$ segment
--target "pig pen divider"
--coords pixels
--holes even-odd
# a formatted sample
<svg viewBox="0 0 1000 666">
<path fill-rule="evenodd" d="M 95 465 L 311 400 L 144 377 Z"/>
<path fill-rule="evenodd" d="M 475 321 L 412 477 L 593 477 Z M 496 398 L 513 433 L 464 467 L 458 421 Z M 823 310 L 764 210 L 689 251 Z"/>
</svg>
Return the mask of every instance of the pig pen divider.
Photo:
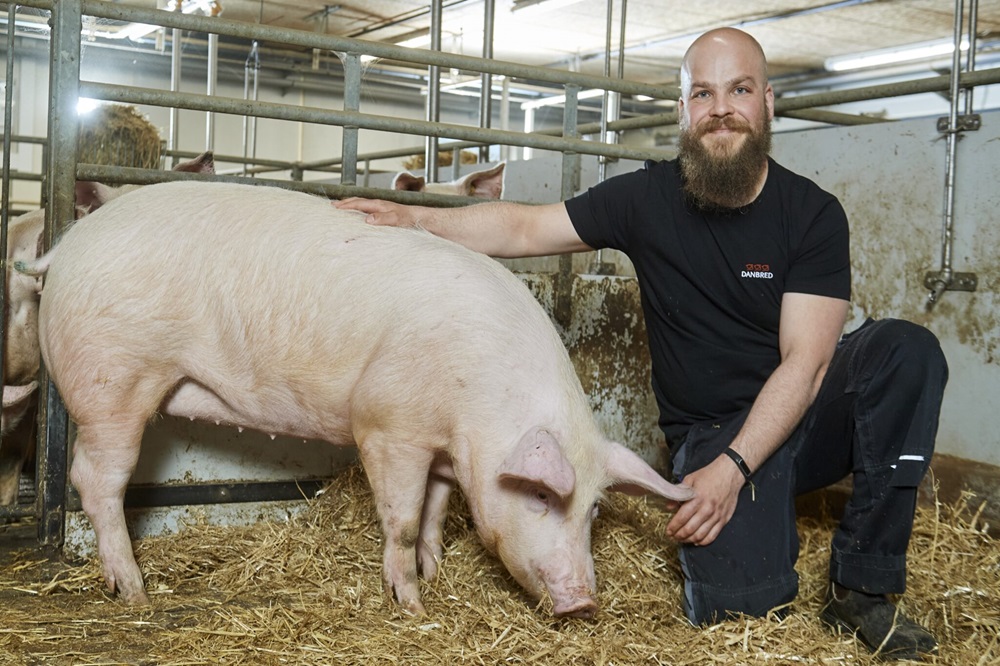
<svg viewBox="0 0 1000 666">
<path fill-rule="evenodd" d="M 672 156 L 670 151 L 638 148 L 578 138 L 604 129 L 614 132 L 676 124 L 676 113 L 671 111 L 602 123 L 579 123 L 576 115 L 578 94 L 583 89 L 597 88 L 624 94 L 640 94 L 668 100 L 678 96 L 672 88 L 489 59 L 470 57 L 322 34 L 96 1 L 66 0 L 57 3 L 35 0 L 16 5 L 51 11 L 50 59 L 51 87 L 48 147 L 51 154 L 45 169 L 45 198 L 51 221 L 73 219 L 73 181 L 77 178 L 110 182 L 152 182 L 193 177 L 170 172 L 77 164 L 74 106 L 80 95 L 104 100 L 235 115 L 277 119 L 344 127 L 345 131 L 341 158 L 285 163 L 300 178 L 303 171 L 341 165 L 345 177 L 339 185 L 254 179 L 257 184 L 280 186 L 327 196 L 366 196 L 427 205 L 462 205 L 472 202 L 466 199 L 360 187 L 348 182 L 357 165 L 346 166 L 344 162 L 372 159 L 372 155 L 408 154 L 409 148 L 358 155 L 356 142 L 358 129 L 454 139 L 470 146 L 498 144 L 555 151 L 564 155 L 562 193 L 566 197 L 579 185 L 579 155 L 584 154 L 615 158 L 654 159 Z M 238 40 L 274 42 L 327 52 L 368 55 L 383 59 L 539 81 L 565 87 L 566 107 L 562 127 L 524 133 L 363 113 L 347 100 L 342 111 L 200 94 L 173 92 L 80 80 L 82 16 L 172 28 L 175 40 L 181 31 L 219 35 Z M 65 512 L 68 426 L 56 390 L 45 380 L 40 421 L 37 505 L 30 511 L 39 518 L 39 541 L 57 548 L 62 542 L 62 526 Z M 801 114 L 808 108 L 864 99 L 948 89 L 948 76 L 890 85 L 776 99 L 775 113 Z M 1000 82 L 1000 68 L 961 75 L 962 86 Z M 571 289 L 571 261 L 560 261 L 558 293 Z M 345 80 L 359 82 L 360 58 L 344 58 Z M 282 163 L 277 160 L 259 160 L 264 169 L 277 169 Z M 49 224 L 46 245 L 50 246 L 59 230 Z M 13 5 L 8 5 L 8 27 L 13 27 Z M 217 489 L 205 491 L 208 497 L 226 494 Z M 558 315 L 569 303 L 564 298 L 556 309 Z M 0 506 L 0 517 L 14 515 Z M 217 175 L 215 181 L 237 178 Z"/>
</svg>

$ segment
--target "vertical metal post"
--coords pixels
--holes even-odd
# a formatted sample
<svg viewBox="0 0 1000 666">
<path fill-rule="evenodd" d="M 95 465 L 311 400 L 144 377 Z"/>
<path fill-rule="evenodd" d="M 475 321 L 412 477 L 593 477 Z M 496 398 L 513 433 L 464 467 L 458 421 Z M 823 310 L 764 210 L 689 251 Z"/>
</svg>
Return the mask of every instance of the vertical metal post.
<svg viewBox="0 0 1000 666">
<path fill-rule="evenodd" d="M 609 123 L 620 119 L 621 93 L 605 90 L 603 95 L 601 120 L 600 139 L 601 143 L 617 143 L 617 132 L 607 130 Z M 619 22 L 619 43 L 617 65 L 617 78 L 624 79 L 624 65 L 627 0 L 622 0 L 622 7 Z M 613 0 L 607 0 L 605 59 L 604 76 L 611 77 L 611 38 L 613 23 Z M 594 274 L 615 274 L 614 265 L 603 261 L 603 249 L 596 249 L 589 271 Z M 607 179 L 607 164 L 614 159 L 603 155 L 598 157 L 598 183 Z"/>
<path fill-rule="evenodd" d="M 352 112 L 360 111 L 361 65 L 360 55 L 356 53 L 348 53 L 343 56 L 343 64 L 345 68 L 344 95 L 344 110 Z M 355 185 L 357 181 L 357 165 L 359 134 L 359 127 L 344 125 L 342 132 L 342 144 L 341 185 Z"/>
<path fill-rule="evenodd" d="M 211 32 L 208 36 L 208 64 L 206 94 L 210 97 L 215 96 L 217 84 L 218 62 L 218 35 Z M 214 150 L 214 112 L 207 112 L 206 121 L 206 135 L 205 150 Z"/>
<path fill-rule="evenodd" d="M 172 30 L 171 49 L 171 79 L 170 88 L 171 92 L 180 92 L 182 48 L 182 31 L 176 28 Z M 179 145 L 178 136 L 179 109 L 171 106 L 169 116 L 168 139 L 168 147 L 171 152 L 176 151 Z M 170 167 L 175 166 L 180 159 L 175 155 L 172 159 L 173 161 Z"/>
<path fill-rule="evenodd" d="M 971 72 L 975 71 L 975 65 L 977 44 L 978 0 L 971 0 L 968 22 L 968 37 L 969 47 L 966 59 L 965 72 Z M 969 115 L 973 113 L 973 107 L 975 87 L 971 86 L 965 90 L 965 106 L 964 111 L 965 115 Z"/>
<path fill-rule="evenodd" d="M 509 77 L 502 77 L 500 107 L 500 121 L 501 129 L 506 130 L 510 130 L 510 92 Z M 500 159 L 504 161 L 509 160 L 511 153 L 510 146 L 505 144 L 500 146 Z"/>
<path fill-rule="evenodd" d="M 495 0 L 486 0 L 484 4 L 483 57 L 488 60 L 493 60 L 494 42 Z M 492 113 L 492 77 L 490 73 L 485 72 L 481 74 L 480 113 L 480 127 L 487 128 L 491 127 Z M 479 162 L 488 162 L 490 147 L 484 145 L 479 148 Z"/>
<path fill-rule="evenodd" d="M 11 138 L 13 133 L 12 122 L 13 87 L 14 83 L 14 39 L 16 24 L 17 4 L 10 4 L 7 8 L 6 70 L 4 89 L 4 107 L 2 181 L 0 188 L 2 192 L 2 202 L 0 202 L 0 257 L 8 257 L 7 252 L 10 199 L 10 166 Z M 0 270 L 0 312 L 7 312 L 7 289 L 6 270 Z M 6 358 L 6 326 L 0 326 L 0 359 Z M 0 401 L 3 395 L 3 383 L 0 383 Z"/>
<path fill-rule="evenodd" d="M 244 100 L 251 99 L 256 102 L 258 98 L 259 60 L 259 42 L 254 40 L 245 63 L 244 76 Z M 242 124 L 243 170 L 243 176 L 248 175 L 248 158 L 255 157 L 256 117 L 244 115 Z M 251 87 L 251 78 L 253 82 Z"/>
<path fill-rule="evenodd" d="M 559 270 L 555 278 L 554 317 L 556 322 L 565 328 L 570 327 L 572 312 L 573 259 L 571 254 L 560 254 L 559 259 Z M 563 152 L 561 191 L 561 200 L 565 200 L 573 196 L 580 185 L 580 154 L 571 152 Z M 579 86 L 567 85 L 565 89 L 565 102 L 563 124 L 563 136 L 567 138 L 578 138 L 578 100 Z"/>
<path fill-rule="evenodd" d="M 50 47 L 49 178 L 47 185 L 48 211 L 45 238 L 45 248 L 50 248 L 65 226 L 75 218 L 75 184 L 78 138 L 78 123 L 76 109 L 79 93 L 82 10 L 80 0 L 63 0 L 53 5 Z M 68 417 L 63 403 L 54 385 L 43 369 L 41 374 L 39 402 L 44 419 L 40 417 L 37 507 L 39 518 L 39 542 L 48 547 L 61 548 L 64 535 L 66 480 L 68 453 Z"/>
<path fill-rule="evenodd" d="M 432 64 L 428 69 L 427 113 L 426 118 L 429 122 L 440 122 L 440 67 Z M 430 136 L 426 138 L 425 149 L 425 179 L 429 182 L 438 182 L 438 137 Z M 441 51 L 442 13 L 442 0 L 431 0 L 431 24 L 430 28 L 431 50 Z"/>
</svg>

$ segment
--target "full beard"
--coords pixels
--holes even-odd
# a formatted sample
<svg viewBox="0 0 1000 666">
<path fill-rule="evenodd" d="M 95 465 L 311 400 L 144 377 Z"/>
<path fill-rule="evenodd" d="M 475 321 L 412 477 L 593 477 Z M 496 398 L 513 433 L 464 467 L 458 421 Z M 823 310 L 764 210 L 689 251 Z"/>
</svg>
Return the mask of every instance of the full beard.
<svg viewBox="0 0 1000 666">
<path fill-rule="evenodd" d="M 684 192 L 690 203 L 702 211 L 714 213 L 729 212 L 751 203 L 756 193 L 763 167 L 771 148 L 771 130 L 770 119 L 765 115 L 759 127 L 755 128 L 749 124 L 732 118 L 712 118 L 699 128 L 681 130 L 679 146 L 679 158 Z M 718 142 L 711 148 L 701 141 L 706 134 L 722 127 L 744 134 L 744 139 L 739 147 L 729 144 L 730 139 L 735 143 L 737 136 L 725 137 L 726 143 Z"/>
</svg>

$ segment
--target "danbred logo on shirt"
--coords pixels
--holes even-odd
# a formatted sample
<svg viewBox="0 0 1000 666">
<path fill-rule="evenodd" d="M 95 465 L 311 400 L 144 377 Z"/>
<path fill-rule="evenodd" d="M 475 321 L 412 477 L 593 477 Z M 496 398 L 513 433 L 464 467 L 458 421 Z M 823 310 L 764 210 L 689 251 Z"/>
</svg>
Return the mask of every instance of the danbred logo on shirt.
<svg viewBox="0 0 1000 666">
<path fill-rule="evenodd" d="M 745 278 L 764 279 L 773 279 L 773 274 L 770 270 L 770 266 L 766 264 L 749 263 L 745 265 L 744 270 L 742 270 L 741 277 Z"/>
</svg>

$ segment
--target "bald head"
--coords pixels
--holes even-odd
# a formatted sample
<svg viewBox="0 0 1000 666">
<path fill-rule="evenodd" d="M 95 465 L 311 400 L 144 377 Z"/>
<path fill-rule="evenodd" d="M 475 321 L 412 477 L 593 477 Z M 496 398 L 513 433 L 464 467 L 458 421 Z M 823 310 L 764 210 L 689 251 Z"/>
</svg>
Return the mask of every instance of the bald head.
<svg viewBox="0 0 1000 666">
<path fill-rule="evenodd" d="M 681 68 L 681 82 L 682 94 L 690 90 L 693 77 L 712 63 L 733 61 L 742 63 L 748 74 L 753 76 L 759 85 L 767 85 L 767 68 L 765 55 L 759 43 L 747 33 L 734 28 L 719 28 L 704 33 L 693 42 L 685 54 Z"/>
</svg>

